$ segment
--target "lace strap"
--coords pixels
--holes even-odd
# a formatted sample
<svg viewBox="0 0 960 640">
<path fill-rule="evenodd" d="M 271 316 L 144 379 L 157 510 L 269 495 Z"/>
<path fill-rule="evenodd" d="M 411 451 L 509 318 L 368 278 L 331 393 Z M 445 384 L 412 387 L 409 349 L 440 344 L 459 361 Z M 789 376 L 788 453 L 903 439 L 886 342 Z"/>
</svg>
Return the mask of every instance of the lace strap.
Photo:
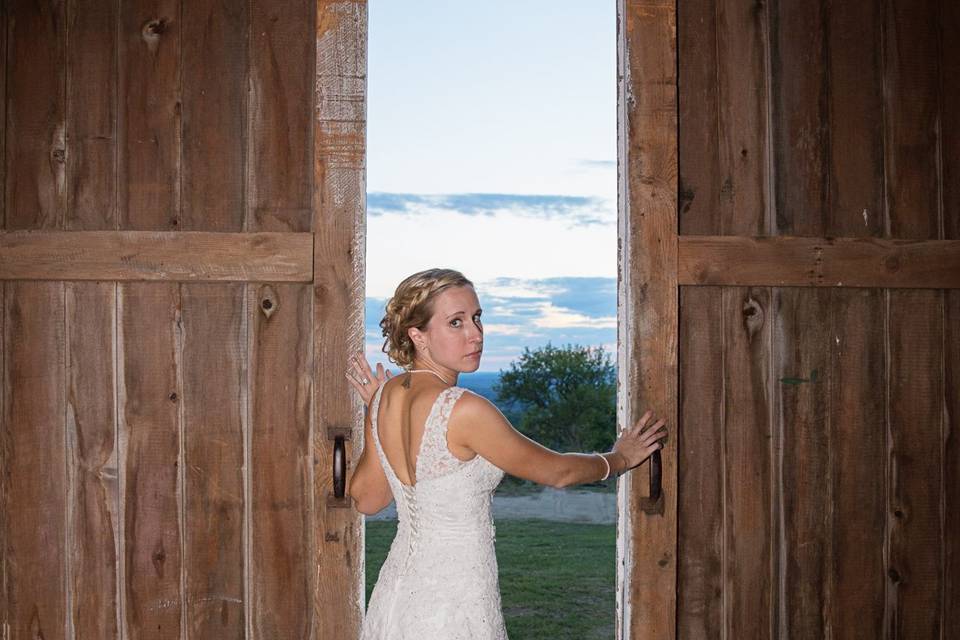
<svg viewBox="0 0 960 640">
<path fill-rule="evenodd" d="M 441 476 L 457 468 L 465 463 L 454 456 L 448 449 L 446 436 L 450 417 L 454 404 L 467 389 L 455 386 L 444 389 L 438 398 L 437 403 L 428 419 L 423 437 L 424 441 L 418 457 L 418 478 Z"/>
</svg>

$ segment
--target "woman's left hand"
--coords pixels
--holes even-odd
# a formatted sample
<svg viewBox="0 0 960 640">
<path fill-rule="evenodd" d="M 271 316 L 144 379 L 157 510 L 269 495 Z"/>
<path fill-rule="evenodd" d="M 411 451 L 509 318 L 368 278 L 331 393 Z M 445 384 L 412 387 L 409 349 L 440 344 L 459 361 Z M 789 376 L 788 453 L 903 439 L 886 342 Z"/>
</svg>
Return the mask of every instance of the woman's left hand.
<svg viewBox="0 0 960 640">
<path fill-rule="evenodd" d="M 382 363 L 377 363 L 377 373 L 374 375 L 369 363 L 362 352 L 358 352 L 348 358 L 348 368 L 346 375 L 350 383 L 357 391 L 363 400 L 365 405 L 369 404 L 379 386 L 393 376 L 390 372 L 384 369 Z"/>
</svg>

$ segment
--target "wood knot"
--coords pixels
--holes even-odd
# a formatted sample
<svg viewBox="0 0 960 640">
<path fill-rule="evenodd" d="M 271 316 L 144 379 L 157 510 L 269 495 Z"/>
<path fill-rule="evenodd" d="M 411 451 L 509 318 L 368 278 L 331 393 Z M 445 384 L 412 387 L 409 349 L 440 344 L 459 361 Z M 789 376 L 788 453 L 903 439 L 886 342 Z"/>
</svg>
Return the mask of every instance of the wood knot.
<svg viewBox="0 0 960 640">
<path fill-rule="evenodd" d="M 265 316 L 268 319 L 275 313 L 278 307 L 278 299 L 273 289 L 268 285 L 261 290 L 258 305 L 259 309 Z"/>
<path fill-rule="evenodd" d="M 901 262 L 899 257 L 895 255 L 891 255 L 884 260 L 884 267 L 890 272 L 894 272 L 899 271 L 901 266 Z"/>
<path fill-rule="evenodd" d="M 151 559 L 157 575 L 161 577 L 163 576 L 163 567 L 166 558 L 165 551 L 161 543 L 155 550 Z"/>
<path fill-rule="evenodd" d="M 142 25 L 141 32 L 142 38 L 147 45 L 148 50 L 152 53 L 156 53 L 159 45 L 161 35 L 166 32 L 168 25 L 167 20 L 162 18 L 155 18 L 147 21 Z"/>
<path fill-rule="evenodd" d="M 743 305 L 742 310 L 744 318 L 744 326 L 750 339 L 760 330 L 764 323 L 764 313 L 762 308 L 758 301 L 748 296 Z"/>
<path fill-rule="evenodd" d="M 58 148 L 52 150 L 51 155 L 52 159 L 56 162 L 61 164 L 65 162 L 66 149 Z"/>
<path fill-rule="evenodd" d="M 900 583 L 902 581 L 902 577 L 896 569 L 891 567 L 888 571 L 888 575 L 892 582 L 896 583 Z"/>
<path fill-rule="evenodd" d="M 178 397 L 176 392 L 172 392 L 169 396 L 169 400 L 172 402 L 176 402 Z"/>
</svg>

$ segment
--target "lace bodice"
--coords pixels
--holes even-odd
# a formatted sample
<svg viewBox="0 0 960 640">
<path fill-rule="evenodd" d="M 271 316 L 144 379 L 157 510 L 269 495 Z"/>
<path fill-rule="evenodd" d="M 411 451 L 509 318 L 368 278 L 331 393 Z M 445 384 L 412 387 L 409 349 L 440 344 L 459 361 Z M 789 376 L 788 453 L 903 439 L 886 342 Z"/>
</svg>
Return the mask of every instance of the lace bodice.
<svg viewBox="0 0 960 640">
<path fill-rule="evenodd" d="M 448 450 L 446 436 L 452 407 L 467 389 L 454 386 L 441 391 L 428 414 L 416 462 L 415 485 L 405 485 L 393 472 L 380 442 L 377 419 L 381 393 L 385 385 L 380 385 L 371 404 L 371 427 L 375 448 L 397 503 L 398 529 L 373 591 L 361 631 L 361 640 L 451 639 L 506 640 L 507 636 L 502 616 L 497 564 L 494 547 L 495 533 L 491 507 L 492 494 L 504 476 L 503 471 L 479 455 L 468 461 L 459 460 Z"/>
</svg>

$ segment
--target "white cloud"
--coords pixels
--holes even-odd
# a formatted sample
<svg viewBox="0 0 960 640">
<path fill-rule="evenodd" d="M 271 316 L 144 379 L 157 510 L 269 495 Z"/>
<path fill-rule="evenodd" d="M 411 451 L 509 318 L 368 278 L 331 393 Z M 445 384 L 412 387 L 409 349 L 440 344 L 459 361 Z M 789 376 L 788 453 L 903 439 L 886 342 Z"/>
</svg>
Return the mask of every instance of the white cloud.
<svg viewBox="0 0 960 640">
<path fill-rule="evenodd" d="M 565 308 L 556 306 L 549 302 L 538 304 L 542 316 L 531 321 L 534 326 L 546 329 L 553 329 L 583 327 L 594 328 L 616 328 L 618 319 L 614 316 L 604 317 L 592 317 L 577 313 Z"/>
</svg>

